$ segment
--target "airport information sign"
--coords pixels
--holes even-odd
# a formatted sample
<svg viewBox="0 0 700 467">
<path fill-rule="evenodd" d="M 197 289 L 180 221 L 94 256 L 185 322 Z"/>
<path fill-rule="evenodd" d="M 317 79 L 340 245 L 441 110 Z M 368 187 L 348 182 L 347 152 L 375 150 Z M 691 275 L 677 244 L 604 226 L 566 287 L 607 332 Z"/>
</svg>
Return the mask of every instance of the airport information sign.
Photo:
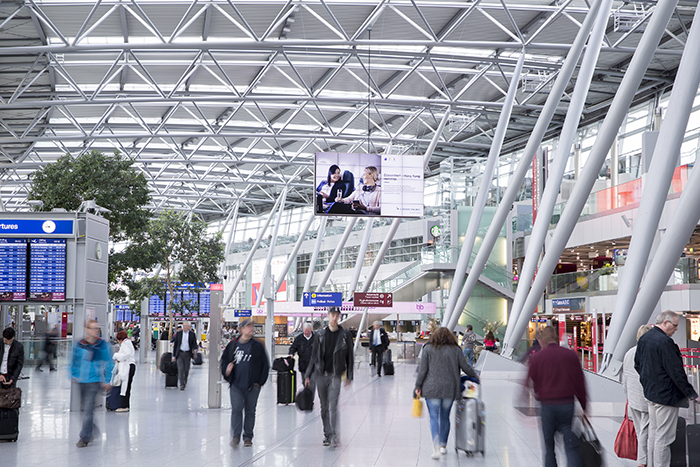
<svg viewBox="0 0 700 467">
<path fill-rule="evenodd" d="M 29 300 L 44 301 L 64 301 L 66 293 L 66 239 L 30 239 L 29 299 Z"/>
<path fill-rule="evenodd" d="M 26 300 L 27 250 L 27 239 L 12 239 L 4 238 L 0 240 L 0 301 L 22 301 Z"/>
<path fill-rule="evenodd" d="M 342 305 L 342 293 L 338 292 L 324 293 L 315 293 L 307 292 L 303 294 L 303 306 L 307 307 L 326 306 L 338 306 L 338 307 Z"/>
</svg>

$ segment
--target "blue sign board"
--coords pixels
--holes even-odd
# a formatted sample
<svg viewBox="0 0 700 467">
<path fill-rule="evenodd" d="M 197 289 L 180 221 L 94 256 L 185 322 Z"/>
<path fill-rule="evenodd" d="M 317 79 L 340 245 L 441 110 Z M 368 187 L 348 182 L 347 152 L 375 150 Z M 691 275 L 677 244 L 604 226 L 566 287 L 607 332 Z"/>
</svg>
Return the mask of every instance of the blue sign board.
<svg viewBox="0 0 700 467">
<path fill-rule="evenodd" d="M 335 306 L 339 307 L 342 306 L 342 293 L 338 292 L 324 293 L 317 293 L 307 292 L 303 294 L 303 306 L 307 307 L 311 307 L 328 306 L 328 307 Z"/>
<path fill-rule="evenodd" d="M 234 310 L 234 317 L 251 317 L 251 311 L 250 309 L 247 309 L 243 310 Z"/>
<path fill-rule="evenodd" d="M 73 220 L 16 219 L 10 220 L 4 219 L 0 219 L 0 235 L 73 235 Z"/>
<path fill-rule="evenodd" d="M 27 239 L 0 239 L 0 301 L 21 301 L 26 300 L 27 252 Z"/>
<path fill-rule="evenodd" d="M 40 301 L 65 301 L 66 289 L 66 239 L 30 239 L 29 299 Z"/>
</svg>

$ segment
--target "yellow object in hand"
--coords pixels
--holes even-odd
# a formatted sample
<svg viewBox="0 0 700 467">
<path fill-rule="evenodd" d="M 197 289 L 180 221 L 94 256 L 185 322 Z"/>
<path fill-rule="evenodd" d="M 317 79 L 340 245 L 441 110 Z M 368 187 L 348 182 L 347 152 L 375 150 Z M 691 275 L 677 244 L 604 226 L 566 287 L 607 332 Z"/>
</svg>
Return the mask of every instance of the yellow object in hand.
<svg viewBox="0 0 700 467">
<path fill-rule="evenodd" d="M 418 418 L 422 416 L 422 408 L 423 406 L 421 401 L 420 398 L 414 398 L 412 407 L 411 411 L 411 415 L 414 417 Z"/>
</svg>

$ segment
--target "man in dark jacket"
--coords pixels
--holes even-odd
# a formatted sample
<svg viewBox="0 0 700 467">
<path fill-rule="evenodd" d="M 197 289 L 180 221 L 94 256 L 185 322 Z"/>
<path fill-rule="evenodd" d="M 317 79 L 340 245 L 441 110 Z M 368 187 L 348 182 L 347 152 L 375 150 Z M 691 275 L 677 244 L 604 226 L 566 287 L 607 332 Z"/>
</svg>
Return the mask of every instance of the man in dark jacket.
<svg viewBox="0 0 700 467">
<path fill-rule="evenodd" d="M 191 329 L 191 325 L 186 320 L 183 324 L 183 329 L 177 332 L 175 335 L 173 346 L 173 361 L 177 361 L 178 371 L 178 375 L 180 390 L 184 390 L 187 383 L 190 367 L 191 360 L 197 356 L 197 341 L 195 333 Z"/>
<path fill-rule="evenodd" d="M 296 337 L 289 350 L 289 355 L 292 356 L 297 352 L 299 356 L 299 367 L 302 377 L 305 375 L 307 369 L 312 355 L 313 344 L 315 340 L 315 336 L 312 330 L 312 324 L 308 322 L 303 325 L 303 333 Z"/>
<path fill-rule="evenodd" d="M 327 328 L 320 331 L 316 337 L 313 347 L 311 359 L 305 379 L 305 385 L 309 386 L 310 382 L 309 376 L 314 374 L 316 378 L 317 389 L 321 405 L 321 413 L 324 431 L 323 446 L 339 446 L 338 424 L 338 412 L 337 408 L 342 378 L 346 372 L 346 385 L 350 384 L 353 378 L 353 366 L 354 362 L 353 349 L 353 340 L 348 331 L 338 324 L 340 313 L 338 308 L 329 308 L 328 315 L 329 323 Z"/>
<path fill-rule="evenodd" d="M 11 388 L 15 387 L 22 370 L 24 362 L 24 351 L 23 344 L 15 339 L 15 330 L 10 327 L 3 330 L 3 338 L 0 344 L 0 386 L 3 388 Z"/>
<path fill-rule="evenodd" d="M 574 351 L 559 346 L 557 332 L 552 326 L 548 326 L 541 331 L 539 340 L 543 349 L 531 357 L 528 373 L 528 381 L 532 381 L 536 399 L 541 403 L 540 415 L 545 449 L 545 467 L 557 467 L 554 436 L 557 431 L 563 435 L 568 467 L 579 467 L 581 463 L 578 437 L 570 430 L 574 414 L 574 398 L 578 399 L 584 411 L 586 410 L 587 399 L 584 375 L 578 356 Z"/>
<path fill-rule="evenodd" d="M 369 348 L 372 355 L 372 364 L 376 365 L 377 371 L 377 375 L 381 378 L 382 362 L 383 362 L 382 358 L 383 354 L 389 346 L 390 342 L 387 334 L 385 330 L 381 325 L 380 321 L 375 321 L 373 324 L 373 329 L 370 330 L 369 335 Z"/>
<path fill-rule="evenodd" d="M 230 444 L 233 448 L 238 447 L 242 433 L 245 447 L 251 447 L 255 422 L 257 401 L 262 387 L 267 380 L 269 371 L 269 361 L 264 346 L 253 338 L 254 332 L 253 321 L 249 318 L 244 318 L 240 321 L 239 328 L 240 336 L 228 344 L 222 356 L 221 363 L 221 372 L 230 385 L 230 396 L 232 409 L 231 420 L 232 440 Z M 245 410 L 245 420 L 242 419 Z"/>
<path fill-rule="evenodd" d="M 645 397 L 648 401 L 649 415 L 649 436 L 648 445 L 653 455 L 653 466 L 658 467 L 668 467 L 671 459 L 670 446 L 675 439 L 679 407 L 688 407 L 688 399 L 696 399 L 698 395 L 688 381 L 683 365 L 682 357 L 679 348 L 671 338 L 677 329 L 680 316 L 672 311 L 663 311 L 656 317 L 656 326 L 639 338 L 635 358 L 635 369 L 639 374 Z"/>
</svg>

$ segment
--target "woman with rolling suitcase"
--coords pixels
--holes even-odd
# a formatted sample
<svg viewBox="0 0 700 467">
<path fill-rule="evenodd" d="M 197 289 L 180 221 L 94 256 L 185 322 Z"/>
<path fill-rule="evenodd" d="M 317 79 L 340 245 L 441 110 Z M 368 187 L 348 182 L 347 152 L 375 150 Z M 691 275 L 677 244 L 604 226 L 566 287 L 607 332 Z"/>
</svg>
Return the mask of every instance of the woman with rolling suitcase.
<svg viewBox="0 0 700 467">
<path fill-rule="evenodd" d="M 132 383 L 136 368 L 134 355 L 135 351 L 132 343 L 126 331 L 119 331 L 116 337 L 119 344 L 119 351 L 113 355 L 113 359 L 116 360 L 121 381 L 120 391 L 121 401 L 120 408 L 116 408 L 116 412 L 129 412 L 130 408 L 130 396 Z"/>
<path fill-rule="evenodd" d="M 431 334 L 428 344 L 424 346 L 415 386 L 415 392 L 416 396 L 425 398 L 430 417 L 430 425 L 433 442 L 433 452 L 430 458 L 439 459 L 441 454 L 446 454 L 446 447 L 450 429 L 450 412 L 454 401 L 461 398 L 460 377 L 460 369 L 470 376 L 478 380 L 478 376 L 467 362 L 454 334 L 446 328 L 442 327 Z"/>
</svg>

